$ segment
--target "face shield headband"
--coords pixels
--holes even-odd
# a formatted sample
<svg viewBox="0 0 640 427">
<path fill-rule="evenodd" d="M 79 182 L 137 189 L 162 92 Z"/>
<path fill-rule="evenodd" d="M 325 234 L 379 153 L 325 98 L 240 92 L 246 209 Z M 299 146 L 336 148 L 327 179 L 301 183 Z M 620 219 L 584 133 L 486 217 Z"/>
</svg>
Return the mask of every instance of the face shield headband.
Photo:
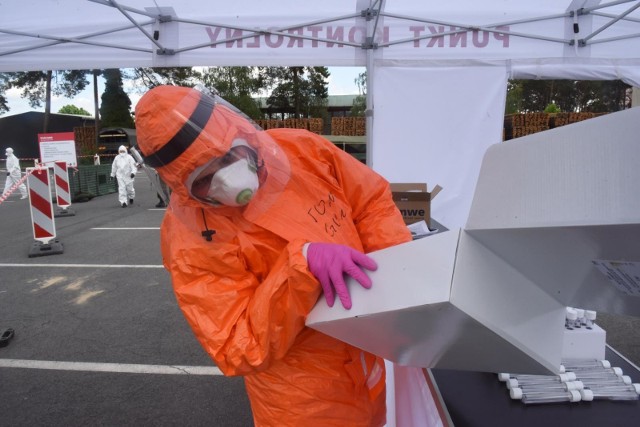
<svg viewBox="0 0 640 427">
<path fill-rule="evenodd" d="M 212 114 L 216 103 L 213 98 L 203 93 L 201 93 L 199 102 L 192 114 L 179 131 L 161 148 L 157 151 L 145 157 L 145 164 L 152 167 L 156 168 L 167 165 L 176 159 L 189 148 L 201 133 Z"/>
</svg>

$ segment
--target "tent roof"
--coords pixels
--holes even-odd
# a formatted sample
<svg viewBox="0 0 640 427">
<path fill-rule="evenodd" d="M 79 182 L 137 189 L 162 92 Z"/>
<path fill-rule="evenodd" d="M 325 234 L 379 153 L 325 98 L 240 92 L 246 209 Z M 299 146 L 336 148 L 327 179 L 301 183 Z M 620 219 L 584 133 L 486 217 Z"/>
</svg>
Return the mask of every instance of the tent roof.
<svg viewBox="0 0 640 427">
<path fill-rule="evenodd" d="M 532 2 L 517 0 L 452 0 L 444 2 L 440 0 L 323 0 L 321 8 L 294 0 L 242 0 L 208 3 L 197 0 L 164 1 L 153 0 L 24 0 L 0 3 L 0 71 L 19 71 L 49 69 L 121 68 L 139 66 L 274 65 L 367 65 L 367 53 L 373 52 L 376 61 L 385 61 L 389 64 L 416 62 L 442 63 L 508 61 L 571 61 L 587 64 L 602 61 L 620 61 L 637 65 L 640 57 L 640 0 L 601 2 L 597 0 L 539 0 Z"/>
</svg>

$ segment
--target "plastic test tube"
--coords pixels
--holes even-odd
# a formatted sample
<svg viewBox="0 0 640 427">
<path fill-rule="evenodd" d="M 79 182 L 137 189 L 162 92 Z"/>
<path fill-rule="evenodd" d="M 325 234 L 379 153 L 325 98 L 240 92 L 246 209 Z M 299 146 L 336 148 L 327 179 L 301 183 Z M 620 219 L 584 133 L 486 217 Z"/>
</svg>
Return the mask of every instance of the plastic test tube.
<svg viewBox="0 0 640 427">
<path fill-rule="evenodd" d="M 576 309 L 577 318 L 575 324 L 576 322 L 576 327 L 580 328 L 582 326 L 586 326 L 585 311 L 584 309 Z"/>
<path fill-rule="evenodd" d="M 553 376 L 541 375 L 512 375 L 508 378 L 504 380 L 500 379 L 505 382 L 508 389 L 519 387 L 526 384 L 561 384 L 570 381 L 574 381 L 576 377 L 575 373 L 570 372 Z M 510 375 L 509 373 L 504 375 Z"/>
<path fill-rule="evenodd" d="M 585 310 L 585 324 L 587 329 L 592 329 L 593 325 L 595 324 L 596 316 L 597 316 L 596 311 L 589 310 Z"/>
<path fill-rule="evenodd" d="M 579 402 L 582 398 L 580 392 L 576 390 L 564 391 L 553 391 L 546 393 L 527 393 L 518 388 L 510 390 L 510 395 L 512 399 L 517 399 L 522 400 L 523 403 L 528 404 L 538 404 L 560 402 Z"/>
<path fill-rule="evenodd" d="M 613 367 L 611 368 L 605 368 L 585 369 L 581 369 L 570 371 L 575 373 L 575 375 L 585 379 L 587 377 L 592 378 L 613 377 L 611 378 L 619 377 L 623 377 L 623 372 L 621 368 L 617 367 Z"/>
<path fill-rule="evenodd" d="M 626 375 L 623 375 L 619 377 L 595 378 L 586 378 L 581 377 L 581 381 L 585 384 L 585 387 L 601 386 L 608 385 L 629 385 L 633 383 L 630 377 Z"/>
<path fill-rule="evenodd" d="M 561 362 L 563 366 L 568 369 L 571 368 L 597 367 L 603 367 L 608 368 L 612 366 L 609 361 L 605 359 L 563 359 Z"/>
<path fill-rule="evenodd" d="M 595 385 L 588 388 L 588 389 L 608 392 L 613 391 L 633 391 L 640 395 L 640 384 L 636 383 L 631 384 L 607 385 Z"/>
<path fill-rule="evenodd" d="M 509 379 L 517 379 L 520 381 L 529 381 L 527 380 L 535 381 L 562 382 L 576 380 L 576 374 L 572 372 L 568 372 L 564 374 L 552 375 L 521 374 L 499 373 L 498 376 L 499 380 L 505 382 Z"/>
<path fill-rule="evenodd" d="M 632 387 L 632 389 L 622 390 L 593 389 L 585 389 L 580 391 L 581 396 L 582 400 L 589 401 L 596 399 L 601 400 L 638 400 L 639 398 L 640 387 Z"/>
<path fill-rule="evenodd" d="M 519 388 L 525 393 L 546 393 L 550 391 L 565 390 L 563 391 L 572 390 L 580 390 L 584 389 L 584 383 L 580 381 L 567 381 L 569 382 L 555 383 L 547 383 L 527 384 L 523 384 L 516 387 L 510 389 Z"/>
<path fill-rule="evenodd" d="M 572 329 L 577 326 L 576 325 L 577 317 L 577 312 L 574 308 L 567 307 L 566 312 L 565 327 L 568 329 Z"/>
</svg>

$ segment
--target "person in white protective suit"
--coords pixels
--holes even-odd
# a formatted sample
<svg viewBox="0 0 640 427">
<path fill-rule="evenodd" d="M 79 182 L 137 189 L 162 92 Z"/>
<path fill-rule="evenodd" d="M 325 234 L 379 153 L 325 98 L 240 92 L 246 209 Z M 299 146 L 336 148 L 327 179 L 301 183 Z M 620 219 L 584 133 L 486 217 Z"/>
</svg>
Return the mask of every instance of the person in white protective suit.
<svg viewBox="0 0 640 427">
<path fill-rule="evenodd" d="M 122 207 L 126 208 L 128 204 L 133 204 L 135 196 L 134 181 L 137 171 L 136 163 L 133 157 L 127 153 L 127 149 L 123 144 L 118 149 L 119 153 L 114 159 L 112 166 L 111 177 L 115 177 L 117 179 L 118 189 L 118 200 Z"/>
<path fill-rule="evenodd" d="M 13 153 L 13 149 L 9 147 L 5 150 L 7 175 L 5 185 L 3 192 L 3 196 L 7 194 L 10 188 L 15 184 L 19 182 L 22 177 L 20 165 L 19 160 Z M 18 187 L 21 194 L 21 199 L 25 199 L 28 197 L 26 185 L 22 182 Z"/>
</svg>

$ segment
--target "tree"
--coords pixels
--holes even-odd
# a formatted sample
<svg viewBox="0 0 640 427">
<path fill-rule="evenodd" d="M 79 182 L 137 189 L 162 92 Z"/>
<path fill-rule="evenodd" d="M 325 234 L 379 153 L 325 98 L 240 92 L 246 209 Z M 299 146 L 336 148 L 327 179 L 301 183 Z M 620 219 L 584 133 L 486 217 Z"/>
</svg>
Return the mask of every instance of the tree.
<svg viewBox="0 0 640 427">
<path fill-rule="evenodd" d="M 63 114 L 71 114 L 76 115 L 91 116 L 91 113 L 90 113 L 84 109 L 73 105 L 68 104 L 64 106 L 59 109 L 58 113 Z"/>
<path fill-rule="evenodd" d="M 105 79 L 105 89 L 101 97 L 102 101 L 100 109 L 101 121 L 103 127 L 117 127 L 134 128 L 134 123 L 130 110 L 131 106 L 131 100 L 124 90 L 123 85 L 122 75 L 119 69 L 108 69 L 103 71 L 103 75 Z"/>
<path fill-rule="evenodd" d="M 298 118 L 303 117 L 321 117 L 325 115 L 328 97 L 327 80 L 330 74 L 326 67 L 270 67 L 267 71 L 268 85 L 274 88 L 267 100 L 268 107 L 281 113 L 283 118 L 288 117 Z"/>
<path fill-rule="evenodd" d="M 44 101 L 45 104 L 45 114 L 43 128 L 43 132 L 47 132 L 51 107 L 51 94 L 60 95 L 71 99 L 85 89 L 88 84 L 86 74 L 89 72 L 85 70 L 64 70 L 62 71 L 37 71 L 6 73 L 8 77 L 8 87 L 14 87 L 22 89 L 21 97 L 28 99 L 31 107 L 36 108 L 41 106 Z"/>
<path fill-rule="evenodd" d="M 8 100 L 5 94 L 8 87 L 8 75 L 4 73 L 0 73 L 0 114 L 2 114 L 9 111 Z"/>
<path fill-rule="evenodd" d="M 522 81 L 518 80 L 510 80 L 507 84 L 507 92 L 505 108 L 505 114 L 513 114 L 522 111 L 522 104 L 523 94 Z"/>
<path fill-rule="evenodd" d="M 542 112 L 551 104 L 556 105 L 560 111 L 571 112 L 615 112 L 630 107 L 631 87 L 622 81 L 584 81 L 562 80 L 521 80 L 509 82 L 508 87 L 506 110 L 507 114 L 518 112 Z"/>
<path fill-rule="evenodd" d="M 263 116 L 261 112 L 259 102 L 253 98 L 265 89 L 266 81 L 266 69 L 263 67 L 210 67 L 203 70 L 201 74 L 202 83 L 207 88 L 216 92 L 224 99 L 229 102 L 252 119 L 259 119 Z"/>
<path fill-rule="evenodd" d="M 631 86 L 619 80 L 612 81 L 603 81 L 591 82 L 591 89 L 594 94 L 594 98 L 584 106 L 584 111 L 597 112 L 610 112 L 617 111 L 631 107 Z"/>
<path fill-rule="evenodd" d="M 366 107 L 366 94 L 367 76 L 366 71 L 361 73 L 360 73 L 354 81 L 358 88 L 359 95 L 355 98 L 353 102 L 351 111 L 351 115 L 355 117 L 361 117 L 365 115 Z"/>
<path fill-rule="evenodd" d="M 100 123 L 100 118 L 98 88 L 98 77 L 102 72 L 98 69 L 91 70 L 93 82 L 94 111 L 95 115 L 94 126 L 94 132 L 97 145 L 100 139 L 99 134 L 99 129 L 101 128 Z"/>
<path fill-rule="evenodd" d="M 143 90 L 150 89 L 159 85 L 170 85 L 192 87 L 201 79 L 201 73 L 192 67 L 154 68 L 136 68 L 132 70 L 128 77 L 135 81 L 135 86 Z"/>
<path fill-rule="evenodd" d="M 544 112 L 547 113 L 557 113 L 561 112 L 560 108 L 554 103 L 550 103 L 545 109 Z"/>
</svg>

